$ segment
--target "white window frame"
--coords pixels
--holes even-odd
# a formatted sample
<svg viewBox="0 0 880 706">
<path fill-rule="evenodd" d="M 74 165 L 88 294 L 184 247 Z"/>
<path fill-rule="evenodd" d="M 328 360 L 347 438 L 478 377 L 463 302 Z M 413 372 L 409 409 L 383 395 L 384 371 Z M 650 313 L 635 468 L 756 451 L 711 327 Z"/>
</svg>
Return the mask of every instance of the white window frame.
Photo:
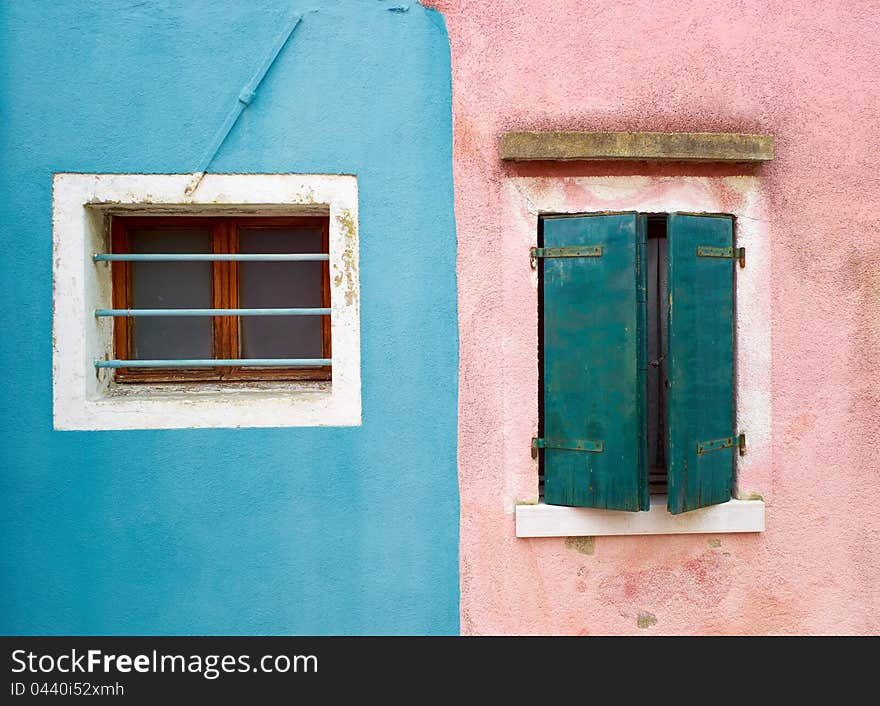
<svg viewBox="0 0 880 706">
<path fill-rule="evenodd" d="M 357 179 L 351 175 L 251 174 L 206 174 L 191 196 L 185 192 L 194 182 L 194 175 L 98 174 L 58 173 L 53 180 L 53 427 L 62 430 L 95 430 L 245 427 L 351 426 L 361 425 L 360 307 Z M 332 381 L 291 381 L 266 383 L 114 384 L 112 370 L 94 368 L 95 360 L 112 358 L 112 317 L 94 317 L 94 309 L 112 308 L 110 263 L 92 261 L 93 253 L 109 252 L 109 223 L 111 215 L 242 216 L 328 216 L 331 313 Z"/>
<path fill-rule="evenodd" d="M 507 348 L 510 358 L 504 362 L 518 373 L 504 376 L 506 385 L 522 385 L 524 371 L 531 367 L 536 395 L 526 404 L 522 395 L 512 389 L 507 392 L 506 457 L 518 459 L 507 471 L 508 512 L 515 512 L 517 537 L 599 536 L 604 535 L 763 532 L 765 527 L 765 501 L 771 457 L 772 417 L 771 411 L 770 238 L 758 176 L 743 175 L 722 177 L 647 176 L 543 177 L 512 177 L 507 181 L 505 252 L 516 251 L 518 258 L 505 258 L 505 262 L 516 262 L 516 269 L 504 272 L 508 306 L 516 306 L 517 316 L 506 315 L 504 319 L 535 333 L 525 338 L 520 331 L 509 331 L 509 340 L 521 343 Z M 736 270 L 735 357 L 736 430 L 747 434 L 747 453 L 737 458 L 736 485 L 733 498 L 729 502 L 676 515 L 667 512 L 665 496 L 652 496 L 650 510 L 636 513 L 548 505 L 538 502 L 538 461 L 530 456 L 530 439 L 538 433 L 537 377 L 538 279 L 529 264 L 529 248 L 536 245 L 539 217 L 544 215 L 612 212 L 666 213 L 681 212 L 734 215 L 736 245 L 746 248 L 746 268 Z"/>
</svg>

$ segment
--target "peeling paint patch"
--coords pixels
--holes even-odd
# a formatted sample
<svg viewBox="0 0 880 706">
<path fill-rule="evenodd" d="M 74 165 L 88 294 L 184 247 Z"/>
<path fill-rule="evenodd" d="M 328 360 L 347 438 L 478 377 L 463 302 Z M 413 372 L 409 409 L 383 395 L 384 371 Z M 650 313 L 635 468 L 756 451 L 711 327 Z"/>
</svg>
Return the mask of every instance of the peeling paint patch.
<svg viewBox="0 0 880 706">
<path fill-rule="evenodd" d="M 311 205 L 317 203 L 315 199 L 314 190 L 310 188 L 305 191 L 306 192 L 299 193 L 293 198 L 294 203 L 300 204 Z"/>
<path fill-rule="evenodd" d="M 721 539 L 719 538 L 709 538 L 707 541 L 708 545 L 713 548 L 719 548 L 721 545 Z"/>
<path fill-rule="evenodd" d="M 565 545 L 567 549 L 573 550 L 586 555 L 593 555 L 595 550 L 595 538 L 591 536 L 585 536 L 583 537 L 570 537 L 566 538 Z"/>
<path fill-rule="evenodd" d="M 344 209 L 336 216 L 344 241 L 344 248 L 341 259 L 342 263 L 341 268 L 334 277 L 334 283 L 337 288 L 342 288 L 344 283 L 344 293 L 346 305 L 351 306 L 357 299 L 358 294 L 356 281 L 354 274 L 356 263 L 357 240 L 355 223 L 350 210 Z"/>
<path fill-rule="evenodd" d="M 647 611 L 643 611 L 638 613 L 637 620 L 637 624 L 640 629 L 646 629 L 658 623 L 655 615 Z"/>
</svg>

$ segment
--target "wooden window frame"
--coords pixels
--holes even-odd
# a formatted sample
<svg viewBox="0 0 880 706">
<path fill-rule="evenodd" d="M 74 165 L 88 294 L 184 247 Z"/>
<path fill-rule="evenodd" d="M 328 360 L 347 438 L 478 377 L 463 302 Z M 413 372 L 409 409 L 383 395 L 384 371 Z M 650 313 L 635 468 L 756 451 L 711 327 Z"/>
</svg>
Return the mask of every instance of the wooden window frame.
<svg viewBox="0 0 880 706">
<path fill-rule="evenodd" d="M 329 253 L 329 217 L 290 217 L 112 216 L 111 221 L 111 252 L 119 254 L 129 253 L 129 233 L 130 229 L 157 228 L 164 229 L 211 228 L 213 253 L 238 253 L 239 233 L 241 228 L 319 228 L 321 232 L 322 253 Z M 233 383 L 263 381 L 325 381 L 331 379 L 332 366 L 302 368 L 282 367 L 217 366 L 212 368 L 116 368 L 114 380 L 121 383 L 165 383 L 216 382 Z M 235 261 L 212 261 L 212 308 L 239 308 L 239 263 Z M 214 316 L 212 320 L 212 346 L 214 359 L 241 359 L 240 316 Z M 112 265 L 112 300 L 114 309 L 130 309 L 132 301 L 132 268 L 130 262 L 114 261 Z M 121 360 L 131 360 L 134 349 L 132 318 L 128 317 L 114 317 L 113 338 L 114 357 Z M 330 308 L 329 261 L 321 261 L 321 307 Z M 331 358 L 331 331 L 329 315 L 321 315 L 323 358 Z"/>
</svg>

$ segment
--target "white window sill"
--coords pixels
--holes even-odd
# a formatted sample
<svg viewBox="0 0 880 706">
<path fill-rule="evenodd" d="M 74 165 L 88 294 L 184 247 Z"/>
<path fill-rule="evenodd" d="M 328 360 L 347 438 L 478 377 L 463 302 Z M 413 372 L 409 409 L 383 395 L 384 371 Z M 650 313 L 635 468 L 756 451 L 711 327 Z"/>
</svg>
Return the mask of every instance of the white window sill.
<svg viewBox="0 0 880 706">
<path fill-rule="evenodd" d="M 670 514 L 667 509 L 667 497 L 652 495 L 650 510 L 646 512 L 630 512 L 538 504 L 532 505 L 517 505 L 516 510 L 516 537 L 549 537 L 674 534 L 763 532 L 765 528 L 765 508 L 763 500 L 742 500 L 732 499 L 725 503 L 675 515 Z"/>
<path fill-rule="evenodd" d="M 56 415 L 55 429 L 94 429 L 109 430 L 142 429 L 217 428 L 319 426 L 356 426 L 361 423 L 359 410 L 348 400 L 327 388 L 301 387 L 293 382 L 285 388 L 276 385 L 266 389 L 254 387 L 182 391 L 179 385 L 177 390 L 157 390 L 155 386 L 137 390 L 115 391 L 104 398 L 82 402 L 82 417 L 67 418 Z"/>
</svg>

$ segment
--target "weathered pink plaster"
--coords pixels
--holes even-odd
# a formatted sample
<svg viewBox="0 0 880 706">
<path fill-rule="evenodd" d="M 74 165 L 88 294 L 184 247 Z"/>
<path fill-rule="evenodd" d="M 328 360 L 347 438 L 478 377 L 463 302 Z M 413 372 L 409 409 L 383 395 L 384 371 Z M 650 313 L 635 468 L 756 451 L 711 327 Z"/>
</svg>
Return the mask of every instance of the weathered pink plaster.
<svg viewBox="0 0 880 706">
<path fill-rule="evenodd" d="M 733 4 L 675 1 L 498 0 L 490 3 L 438 0 L 429 3 L 445 13 L 452 48 L 455 173 L 461 351 L 459 459 L 461 498 L 461 616 L 463 633 L 725 633 L 880 633 L 880 374 L 880 119 L 880 16 L 874 2 L 805 3 L 749 0 Z M 766 453 L 749 470 L 746 490 L 762 493 L 767 502 L 766 532 L 756 535 L 597 537 L 589 554 L 589 542 L 514 538 L 513 504 L 534 494 L 535 482 L 526 444 L 532 432 L 536 391 L 535 335 L 530 326 L 516 325 L 532 314 L 534 298 L 518 228 L 524 218 L 510 192 L 516 177 L 536 177 L 576 203 L 586 198 L 575 177 L 646 175 L 667 191 L 660 177 L 700 176 L 722 185 L 721 176 L 755 176 L 764 208 L 760 228 L 773 264 L 762 294 L 769 308 L 769 435 Z M 502 163 L 498 157 L 500 134 L 510 129 L 559 129 L 772 132 L 776 137 L 777 159 L 760 168 L 701 165 Z M 651 613 L 657 622 L 640 629 L 638 614 Z"/>
</svg>

